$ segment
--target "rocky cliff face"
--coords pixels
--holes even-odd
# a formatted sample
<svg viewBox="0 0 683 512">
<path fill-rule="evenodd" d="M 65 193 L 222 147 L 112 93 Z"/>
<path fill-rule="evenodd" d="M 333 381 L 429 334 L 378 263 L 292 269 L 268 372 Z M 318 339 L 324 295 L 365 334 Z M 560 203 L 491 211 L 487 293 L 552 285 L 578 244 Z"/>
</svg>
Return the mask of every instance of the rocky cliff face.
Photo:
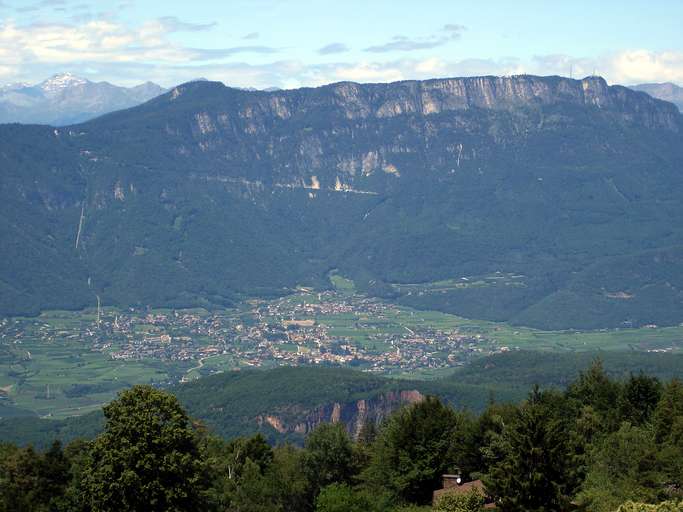
<svg viewBox="0 0 683 512">
<path fill-rule="evenodd" d="M 289 119 L 306 114 L 312 109 L 334 108 L 349 119 L 385 118 L 409 114 L 431 115 L 444 112 L 477 109 L 508 109 L 522 106 L 549 105 L 561 103 L 588 106 L 619 112 L 625 120 L 642 123 L 653 128 L 681 129 L 678 112 L 670 106 L 620 86 L 609 86 L 602 77 L 589 77 L 579 80 L 560 77 L 521 76 L 503 77 L 487 76 L 400 82 L 385 84 L 360 84 L 348 82 L 337 83 L 315 89 L 303 89 L 288 91 L 260 92 L 249 97 L 237 115 L 245 120 L 265 116 L 277 119 Z M 175 101 L 197 84 L 191 83 L 176 87 L 165 100 Z M 210 131 L 205 124 L 199 131 L 203 133 Z M 219 124 L 228 118 L 219 116 Z"/>
<path fill-rule="evenodd" d="M 572 118 L 577 112 L 640 129 L 680 133 L 683 126 L 681 115 L 674 106 L 620 86 L 609 86 L 600 76 L 575 80 L 559 77 L 514 76 L 510 77 L 489 76 L 375 84 L 339 83 L 313 89 L 265 92 L 230 89 L 219 83 L 193 82 L 178 86 L 140 110 L 149 129 L 173 146 L 173 167 L 191 169 L 189 179 L 222 183 L 240 196 L 258 201 L 259 192 L 268 194 L 278 189 L 304 189 L 313 198 L 319 190 L 380 196 L 400 185 L 396 179 L 407 174 L 424 175 L 425 170 L 456 172 L 458 168 L 488 166 L 498 150 L 524 146 L 529 139 L 543 133 L 563 131 L 577 122 Z M 129 113 L 119 113 L 83 126 L 85 135 L 109 126 L 119 132 L 131 121 Z M 90 158 L 113 158 L 112 154 L 86 148 Z M 149 167 L 159 166 L 158 154 L 149 153 Z M 209 174 L 199 171 L 207 166 L 197 164 L 198 160 L 210 164 Z M 126 138 L 125 145 L 142 143 Z M 149 152 L 141 151 L 140 160 Z"/>
<path fill-rule="evenodd" d="M 293 433 L 305 435 L 322 423 L 343 423 L 354 438 L 360 434 L 362 428 L 368 423 L 379 424 L 393 412 L 402 406 L 417 403 L 425 398 L 418 390 L 404 390 L 382 394 L 375 397 L 346 403 L 334 402 L 317 407 L 311 411 L 299 410 L 295 407 L 289 407 L 283 411 L 260 415 L 256 417 L 256 424 L 260 427 L 267 425 L 281 434 L 289 434 Z"/>
</svg>

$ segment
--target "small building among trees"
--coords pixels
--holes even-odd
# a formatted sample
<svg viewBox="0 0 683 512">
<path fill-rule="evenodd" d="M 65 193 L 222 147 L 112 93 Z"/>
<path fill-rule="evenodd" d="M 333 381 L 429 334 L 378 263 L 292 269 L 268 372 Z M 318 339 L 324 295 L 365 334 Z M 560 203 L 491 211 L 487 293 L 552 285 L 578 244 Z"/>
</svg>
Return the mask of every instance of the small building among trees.
<svg viewBox="0 0 683 512">
<path fill-rule="evenodd" d="M 465 481 L 460 474 L 444 474 L 442 477 L 442 489 L 435 490 L 433 493 L 433 502 L 435 505 L 446 496 L 463 495 L 478 493 L 483 499 L 483 504 L 485 508 L 496 508 L 493 500 L 487 495 L 485 487 L 481 480 Z"/>
</svg>

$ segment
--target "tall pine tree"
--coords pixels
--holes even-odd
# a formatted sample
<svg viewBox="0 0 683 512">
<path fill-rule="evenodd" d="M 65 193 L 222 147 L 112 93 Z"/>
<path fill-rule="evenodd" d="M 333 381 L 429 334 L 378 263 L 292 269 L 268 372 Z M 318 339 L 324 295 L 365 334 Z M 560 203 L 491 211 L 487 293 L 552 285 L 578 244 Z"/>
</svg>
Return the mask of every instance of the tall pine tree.
<svg viewBox="0 0 683 512">
<path fill-rule="evenodd" d="M 573 477 L 569 462 L 566 430 L 548 405 L 544 403 L 542 393 L 535 387 L 528 400 L 519 410 L 515 419 L 503 432 L 505 450 L 501 459 L 492 465 L 486 479 L 487 491 L 499 500 L 499 508 L 506 512 L 558 511 L 567 509 L 573 488 Z"/>
</svg>

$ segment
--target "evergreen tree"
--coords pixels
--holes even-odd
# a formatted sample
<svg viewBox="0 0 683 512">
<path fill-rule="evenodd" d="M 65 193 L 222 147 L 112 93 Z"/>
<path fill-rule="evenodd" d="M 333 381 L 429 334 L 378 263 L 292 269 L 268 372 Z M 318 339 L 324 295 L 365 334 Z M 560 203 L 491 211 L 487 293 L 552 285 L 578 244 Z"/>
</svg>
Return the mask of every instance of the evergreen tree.
<svg viewBox="0 0 683 512">
<path fill-rule="evenodd" d="M 627 421 L 634 425 L 641 425 L 648 421 L 658 402 L 661 394 L 662 388 L 661 384 L 656 377 L 645 376 L 642 372 L 637 375 L 631 375 L 622 388 L 618 402 L 618 407 L 621 421 Z"/>
<path fill-rule="evenodd" d="M 504 440 L 502 458 L 492 466 L 485 480 L 488 492 L 499 499 L 501 511 L 558 511 L 567 509 L 573 489 L 573 478 L 568 451 L 566 430 L 547 405 L 543 403 L 543 396 L 536 387 L 527 402 L 520 408 L 514 421 L 505 428 L 502 436 Z"/>
<path fill-rule="evenodd" d="M 21 449 L 7 449 L 1 451 L 3 458 L 0 467 L 0 512 L 20 512 L 25 511 L 36 512 L 52 510 L 60 503 L 66 491 L 69 479 L 69 464 L 64 454 L 60 443 L 56 441 L 44 454 L 37 453 L 31 446 Z"/>
<path fill-rule="evenodd" d="M 305 458 L 302 450 L 291 445 L 278 446 L 273 451 L 273 462 L 267 476 L 277 485 L 278 495 L 278 502 L 284 511 L 306 512 L 312 509 L 313 504 L 310 498 L 310 485 L 304 470 Z"/>
<path fill-rule="evenodd" d="M 674 379 L 664 387 L 660 400 L 655 409 L 652 418 L 655 440 L 661 445 L 658 457 L 666 487 L 672 489 L 678 489 L 680 494 L 683 487 L 683 382 Z"/>
<path fill-rule="evenodd" d="M 653 425 L 657 442 L 664 442 L 676 432 L 675 423 L 683 421 L 683 382 L 674 378 L 663 389 L 660 399 L 655 408 L 653 415 Z M 678 441 L 683 442 L 683 437 Z"/>
<path fill-rule="evenodd" d="M 598 358 L 593 363 L 586 371 L 580 373 L 578 378 L 569 386 L 566 393 L 568 398 L 576 403 L 576 408 L 579 409 L 584 406 L 591 406 L 593 410 L 601 416 L 604 432 L 616 430 L 619 426 L 618 415 L 615 408 L 620 396 L 620 385 L 609 378 L 603 368 L 602 360 Z"/>
<path fill-rule="evenodd" d="M 469 468 L 470 476 L 479 476 L 488 472 L 491 465 L 501 460 L 506 449 L 506 443 L 502 436 L 505 426 L 509 424 L 516 418 L 517 408 L 514 404 L 501 404 L 490 402 L 488 407 L 479 417 L 474 428 L 470 443 L 466 444 L 466 462 L 463 464 L 464 468 Z"/>
</svg>

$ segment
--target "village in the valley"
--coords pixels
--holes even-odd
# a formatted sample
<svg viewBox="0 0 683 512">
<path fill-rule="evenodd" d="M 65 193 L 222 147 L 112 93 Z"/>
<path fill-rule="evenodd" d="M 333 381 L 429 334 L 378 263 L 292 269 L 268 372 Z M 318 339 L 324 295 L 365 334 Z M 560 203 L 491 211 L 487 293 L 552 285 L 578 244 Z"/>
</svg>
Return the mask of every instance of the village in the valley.
<svg viewBox="0 0 683 512">
<path fill-rule="evenodd" d="M 420 318 L 421 312 L 405 309 L 393 304 L 359 295 L 327 291 L 316 293 L 300 289 L 296 294 L 273 300 L 248 300 L 235 309 L 205 310 L 116 310 L 104 308 L 80 317 L 71 313 L 67 322 L 44 321 L 43 317 L 3 319 L 0 325 L 0 344 L 20 347 L 23 340 L 30 339 L 52 344 L 63 341 L 80 342 L 90 351 L 98 351 L 120 362 L 150 360 L 172 363 L 185 363 L 184 379 L 235 368 L 312 364 L 351 366 L 365 371 L 384 372 L 446 368 L 465 364 L 471 357 L 506 350 L 480 334 L 460 331 L 454 326 L 438 328 Z"/>
</svg>

